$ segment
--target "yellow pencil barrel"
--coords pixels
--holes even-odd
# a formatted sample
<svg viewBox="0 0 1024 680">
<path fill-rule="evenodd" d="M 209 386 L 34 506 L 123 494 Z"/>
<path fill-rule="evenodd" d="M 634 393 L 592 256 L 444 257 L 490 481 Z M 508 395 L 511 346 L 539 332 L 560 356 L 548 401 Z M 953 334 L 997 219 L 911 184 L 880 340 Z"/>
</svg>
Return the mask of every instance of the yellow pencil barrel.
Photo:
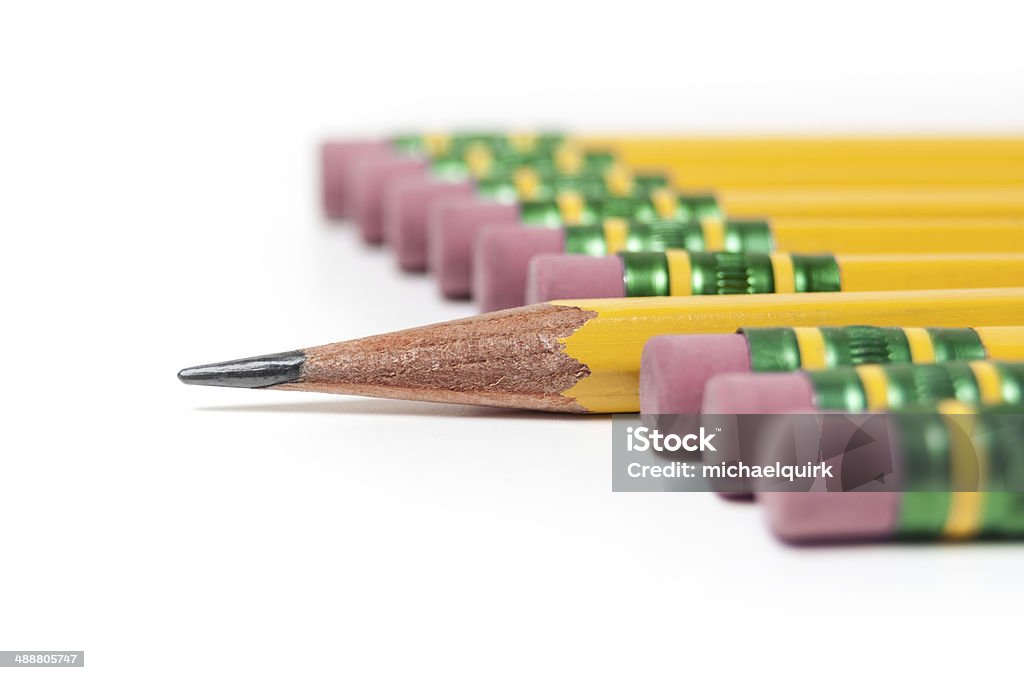
<svg viewBox="0 0 1024 680">
<path fill-rule="evenodd" d="M 1003 216 L 1024 216 L 1024 187 L 911 187 L 889 188 L 836 188 L 821 190 L 799 188 L 724 190 L 716 193 L 718 208 L 730 217 L 835 216 L 862 217 L 866 216 L 939 217 Z"/>
<path fill-rule="evenodd" d="M 1024 252 L 1024 217 L 979 217 L 961 218 L 939 217 L 883 217 L 861 218 L 839 217 L 779 217 L 769 220 L 769 229 L 777 250 L 792 252 L 809 252 L 826 251 L 838 254 L 905 253 L 981 253 Z"/>
<path fill-rule="evenodd" d="M 1024 286 L 1024 253 L 964 255 L 947 254 L 931 255 L 844 255 L 835 257 L 838 266 L 841 291 L 846 292 L 889 290 L 912 290 Z"/>
<path fill-rule="evenodd" d="M 1016 326 L 992 326 L 988 327 L 979 327 L 975 329 L 986 350 L 988 358 L 993 360 L 1012 361 L 1024 361 L 1024 328 Z"/>
<path fill-rule="evenodd" d="M 589 369 L 589 374 L 564 393 L 589 410 L 599 412 L 636 412 L 639 408 L 639 368 L 642 349 L 647 340 L 656 335 L 687 333 L 732 333 L 740 327 L 842 325 L 862 324 L 886 326 L 1011 326 L 1024 320 L 1024 288 L 1005 289 L 792 294 L 788 295 L 745 295 L 556 301 L 551 304 L 578 307 L 594 315 L 562 342 L 567 353 Z M 993 331 L 986 340 L 1013 342 L 1012 332 L 1001 335 Z"/>
<path fill-rule="evenodd" d="M 918 163 L 928 160 L 957 160 L 974 163 L 1024 160 L 1024 136 L 760 136 L 645 136 L 586 135 L 571 138 L 585 148 L 613 150 L 628 164 L 644 165 L 691 161 L 714 162 L 800 161 L 810 163 L 843 162 L 847 163 L 860 162 Z"/>
</svg>

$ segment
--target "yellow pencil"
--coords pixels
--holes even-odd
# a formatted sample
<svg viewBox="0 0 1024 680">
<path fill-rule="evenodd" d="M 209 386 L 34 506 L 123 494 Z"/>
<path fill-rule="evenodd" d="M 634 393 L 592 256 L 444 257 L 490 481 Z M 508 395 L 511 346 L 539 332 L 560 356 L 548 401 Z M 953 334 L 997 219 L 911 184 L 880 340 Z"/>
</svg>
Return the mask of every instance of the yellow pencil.
<svg viewBox="0 0 1024 680">
<path fill-rule="evenodd" d="M 642 347 L 652 336 L 683 333 L 732 333 L 740 327 L 837 325 L 1004 326 L 1020 324 L 1024 316 L 1024 288 L 948 291 L 697 297 L 559 301 L 519 308 L 413 329 L 291 352 L 194 367 L 179 372 L 179 379 L 190 384 L 311 391 L 570 412 L 636 412 L 639 408 L 638 377 Z"/>
</svg>

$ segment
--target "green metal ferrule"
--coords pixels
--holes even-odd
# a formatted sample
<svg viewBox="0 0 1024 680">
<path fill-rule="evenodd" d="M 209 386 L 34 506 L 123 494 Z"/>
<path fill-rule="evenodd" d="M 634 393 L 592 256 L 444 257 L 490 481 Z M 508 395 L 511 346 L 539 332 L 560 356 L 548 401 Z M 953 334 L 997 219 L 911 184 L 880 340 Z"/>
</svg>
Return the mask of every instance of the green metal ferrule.
<svg viewBox="0 0 1024 680">
<path fill-rule="evenodd" d="M 653 191 L 670 187 L 670 181 L 667 175 L 656 173 L 637 173 L 633 177 L 632 195 L 636 197 L 646 197 Z"/>
<path fill-rule="evenodd" d="M 1024 404 L 1024 362 L 992 362 L 1000 377 L 1000 398 L 1001 404 L 1019 406 Z"/>
<path fill-rule="evenodd" d="M 430 171 L 431 175 L 438 179 L 445 181 L 458 181 L 466 179 L 470 176 L 469 169 L 464 159 L 460 156 L 448 155 L 433 158 L 430 162 Z"/>
<path fill-rule="evenodd" d="M 682 194 L 678 196 L 679 208 L 679 216 L 686 219 L 702 220 L 707 219 L 724 219 L 725 215 L 716 198 L 713 194 Z"/>
<path fill-rule="evenodd" d="M 886 377 L 888 410 L 939 402 L 950 399 L 970 404 L 980 404 L 980 392 L 972 370 L 967 363 L 929 364 L 892 363 L 880 367 Z M 814 388 L 816 405 L 821 409 L 855 412 L 868 410 L 867 395 L 857 369 L 853 367 L 844 367 L 806 373 Z"/>
<path fill-rule="evenodd" d="M 703 251 L 705 247 L 703 232 L 699 223 L 674 220 L 655 220 L 647 222 L 633 220 L 630 225 L 626 241 L 625 250 L 634 252 L 647 251 L 663 251 L 669 249 L 679 249 L 695 252 Z"/>
<path fill-rule="evenodd" d="M 520 203 L 520 213 L 523 223 L 530 226 L 557 227 L 562 225 L 562 217 L 557 203 L 552 200 L 543 200 L 541 201 L 524 201 Z"/>
<path fill-rule="evenodd" d="M 806 375 L 812 386 L 815 406 L 823 410 L 859 413 L 868 410 L 868 404 L 867 395 L 857 372 L 855 368 L 848 366 L 838 368 L 808 372 Z"/>
<path fill-rule="evenodd" d="M 557 132 L 538 132 L 534 134 L 529 147 L 529 152 L 535 154 L 551 155 L 560 147 L 564 144 L 567 138 L 565 133 Z M 510 147 L 515 148 L 510 139 L 509 141 Z"/>
<path fill-rule="evenodd" d="M 610 150 L 590 150 L 583 153 L 583 171 L 602 173 L 612 168 L 618 161 L 616 154 Z"/>
<path fill-rule="evenodd" d="M 824 327 L 820 329 L 825 350 L 825 357 L 829 366 L 854 366 L 864 364 L 910 362 L 911 357 L 909 344 L 903 331 L 898 328 L 855 325 L 840 327 Z"/>
<path fill-rule="evenodd" d="M 595 224 L 594 225 L 562 226 L 566 253 L 587 255 L 598 257 L 608 255 L 603 224 Z"/>
<path fill-rule="evenodd" d="M 1024 417 L 1020 416 L 1021 406 L 1015 405 L 1011 407 L 988 407 L 978 417 L 979 423 L 972 434 L 974 438 L 979 439 L 987 460 L 987 478 L 982 486 L 987 492 L 982 506 L 981 531 L 983 535 L 1001 538 L 1024 537 L 1024 493 L 1019 492 L 1024 488 L 1024 456 L 1019 455 L 1024 445 Z"/>
<path fill-rule="evenodd" d="M 987 356 L 985 348 L 976 331 L 970 328 L 928 328 L 926 330 L 932 342 L 936 362 L 983 360 Z"/>
<path fill-rule="evenodd" d="M 888 404 L 891 409 L 937 402 L 950 399 L 972 404 L 981 403 L 979 389 L 970 366 L 964 363 L 951 363 L 949 364 L 895 364 L 884 367 L 888 386 Z"/>
<path fill-rule="evenodd" d="M 776 248 L 768 221 L 764 220 L 746 220 L 726 219 L 724 223 L 724 245 L 723 250 L 731 252 L 760 252 L 764 253 L 773 252 Z"/>
<path fill-rule="evenodd" d="M 483 145 L 495 152 L 499 152 L 508 146 L 508 136 L 502 132 L 490 131 L 465 131 L 451 134 L 448 148 L 450 153 L 461 156 L 467 148 L 476 145 Z"/>
<path fill-rule="evenodd" d="M 622 252 L 618 254 L 622 261 L 623 271 L 624 293 L 625 297 L 667 296 L 670 290 L 670 278 L 667 258 L 663 252 Z"/>
<path fill-rule="evenodd" d="M 772 265 L 768 254 L 754 253 L 699 252 L 690 254 L 691 274 L 691 294 L 698 295 L 760 294 L 775 292 Z"/>
<path fill-rule="evenodd" d="M 933 539 L 941 535 L 948 516 L 950 504 L 951 473 L 949 452 L 950 438 L 944 419 L 937 413 L 917 412 L 898 420 L 896 430 L 899 451 L 895 452 L 902 461 L 902 472 L 904 492 L 901 496 L 896 526 L 896 536 L 903 539 Z"/>
<path fill-rule="evenodd" d="M 656 217 L 653 206 L 649 200 L 645 198 L 606 196 L 603 200 L 594 201 L 594 206 L 602 219 L 610 217 L 625 218 L 642 222 L 653 221 Z"/>
<path fill-rule="evenodd" d="M 389 141 L 392 146 L 401 153 L 408 154 L 417 154 L 424 153 L 426 149 L 424 140 L 421 134 L 402 134 L 392 137 Z"/>
<path fill-rule="evenodd" d="M 911 358 L 909 345 L 903 332 L 900 328 L 855 325 L 835 327 L 818 327 L 822 338 L 826 364 L 830 367 L 853 366 L 864 364 L 909 362 Z M 796 334 L 792 328 L 780 327 L 770 328 L 743 328 L 739 330 L 747 339 L 752 371 L 792 371 L 802 368 L 803 363 Z"/>
<path fill-rule="evenodd" d="M 600 211 L 600 204 L 590 201 L 585 201 L 582 210 L 579 221 L 566 225 L 560 208 L 556 200 L 541 200 L 537 201 L 524 201 L 520 203 L 520 212 L 523 223 L 528 226 L 550 227 L 569 226 L 583 226 L 599 224 L 603 216 Z"/>
<path fill-rule="evenodd" d="M 476 189 L 479 194 L 483 196 L 502 203 L 515 203 L 518 199 L 518 194 L 515 183 L 513 178 L 507 175 L 500 175 L 482 178 L 476 180 Z"/>
<path fill-rule="evenodd" d="M 774 372 L 798 370 L 801 366 L 800 352 L 796 334 L 791 327 L 767 327 L 765 328 L 742 328 L 738 331 L 744 335 L 747 341 L 751 370 L 755 372 Z"/>
<path fill-rule="evenodd" d="M 602 176 L 587 173 L 576 175 L 556 175 L 543 183 L 550 195 L 555 196 L 562 192 L 572 191 L 580 194 L 588 201 L 595 202 L 604 200 L 607 196 L 607 189 Z"/>
<path fill-rule="evenodd" d="M 631 252 L 649 251 L 654 252 L 670 249 L 683 249 L 694 251 L 703 250 L 703 237 L 699 224 L 664 220 L 658 220 L 650 223 L 631 221 L 623 250 Z M 563 227 L 565 242 L 565 252 L 595 256 L 604 256 L 610 254 L 603 224 Z"/>
<path fill-rule="evenodd" d="M 797 293 L 816 292 L 841 292 L 841 284 L 839 267 L 834 257 L 830 255 L 792 255 L 791 258 L 794 275 L 794 288 Z"/>
</svg>

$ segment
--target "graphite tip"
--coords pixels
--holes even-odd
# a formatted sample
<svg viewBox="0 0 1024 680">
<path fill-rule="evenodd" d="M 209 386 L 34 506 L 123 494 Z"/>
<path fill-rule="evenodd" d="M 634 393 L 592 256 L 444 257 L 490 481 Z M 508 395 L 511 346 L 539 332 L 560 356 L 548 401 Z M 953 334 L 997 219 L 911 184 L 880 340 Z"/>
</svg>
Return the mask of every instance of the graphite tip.
<svg viewBox="0 0 1024 680">
<path fill-rule="evenodd" d="M 295 381 L 300 378 L 302 367 L 306 357 L 302 351 L 292 351 L 184 368 L 178 373 L 178 377 L 184 384 L 245 388 L 262 388 Z"/>
</svg>

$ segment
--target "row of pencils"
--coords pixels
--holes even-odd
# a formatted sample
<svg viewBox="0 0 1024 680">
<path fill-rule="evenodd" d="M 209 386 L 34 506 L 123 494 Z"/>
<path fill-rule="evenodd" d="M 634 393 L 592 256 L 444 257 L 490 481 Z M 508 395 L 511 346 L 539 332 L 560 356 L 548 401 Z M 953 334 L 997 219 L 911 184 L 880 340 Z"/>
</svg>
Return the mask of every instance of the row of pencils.
<svg viewBox="0 0 1024 680">
<path fill-rule="evenodd" d="M 719 489 L 730 497 L 759 498 L 777 535 L 793 542 L 905 539 L 1020 538 L 1024 528 L 1024 429 L 1014 417 L 1024 404 L 1024 305 L 1024 137 L 601 137 L 475 131 L 327 142 L 321 148 L 323 209 L 329 219 L 356 223 L 365 242 L 391 247 L 402 270 L 430 272 L 447 298 L 473 298 L 484 315 L 324 346 L 188 368 L 178 375 L 185 383 L 325 392 L 579 413 L 639 413 L 681 439 L 707 418 L 741 414 L 876 413 L 885 418 L 887 436 L 867 436 L 863 417 L 851 432 L 820 417 L 813 460 L 836 462 L 837 478 L 796 486 L 777 482 Z M 723 429 L 745 434 L 709 456 L 711 463 L 769 464 L 792 459 L 792 430 L 738 421 Z M 855 451 L 850 441 L 886 442 L 883 458 Z"/>
</svg>

